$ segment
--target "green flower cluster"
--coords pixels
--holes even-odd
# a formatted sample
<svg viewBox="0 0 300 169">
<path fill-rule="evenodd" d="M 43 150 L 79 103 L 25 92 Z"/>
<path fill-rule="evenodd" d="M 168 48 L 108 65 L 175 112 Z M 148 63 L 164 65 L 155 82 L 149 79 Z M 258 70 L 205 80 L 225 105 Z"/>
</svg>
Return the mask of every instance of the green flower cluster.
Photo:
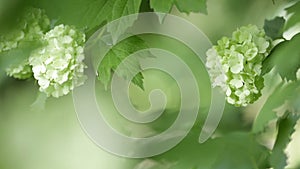
<svg viewBox="0 0 300 169">
<path fill-rule="evenodd" d="M 270 51 L 271 45 L 271 40 L 266 36 L 264 31 L 253 25 L 247 25 L 249 26 L 244 26 L 238 29 L 233 33 L 231 38 L 224 37 L 217 42 L 217 44 L 207 51 L 207 59 L 206 66 L 213 82 L 213 87 L 220 86 L 226 94 L 227 102 L 236 106 L 245 106 L 257 100 L 261 95 L 261 90 L 264 86 L 262 77 L 261 76 L 261 69 L 263 60 L 266 58 Z"/>
<path fill-rule="evenodd" d="M 14 49 L 18 47 L 20 43 L 24 42 L 25 41 L 30 41 L 39 40 L 43 37 L 44 33 L 50 29 L 50 21 L 43 10 L 34 8 L 27 8 L 25 11 L 23 17 L 18 20 L 18 24 L 15 29 L 8 33 L 4 35 L 0 35 L 0 53 Z M 10 67 L 6 69 L 7 74 L 12 77 L 20 79 L 24 79 L 28 78 L 32 76 L 32 72 L 28 63 L 28 60 L 25 60 L 21 63 L 15 64 L 8 66 Z"/>
<path fill-rule="evenodd" d="M 29 57 L 20 63 L 11 65 L 6 69 L 7 75 L 20 79 L 25 79 L 33 77 L 37 80 L 39 86 L 39 90 L 47 94 L 47 96 L 59 97 L 67 94 L 76 87 L 82 84 L 86 78 L 84 74 L 85 64 L 83 63 L 84 55 L 83 47 L 85 42 L 85 34 L 70 26 L 62 25 L 57 26 L 50 30 L 50 21 L 43 10 L 34 8 L 28 8 L 23 15 L 16 28 L 11 32 L 5 35 L 0 36 L 0 53 L 12 50 L 19 47 L 20 44 L 27 41 L 38 42 L 44 45 L 30 53 Z"/>
<path fill-rule="evenodd" d="M 18 47 L 19 43 L 24 40 L 29 41 L 40 39 L 44 34 L 46 32 L 50 29 L 50 21 L 48 17 L 46 16 L 45 11 L 40 9 L 34 8 L 28 8 L 24 11 L 24 15 L 19 19 L 15 29 L 12 31 L 0 36 L 0 52 L 7 51 Z"/>
<path fill-rule="evenodd" d="M 72 27 L 63 25 L 58 25 L 44 35 L 43 39 L 47 44 L 47 45 L 33 52 L 29 59 L 29 62 L 32 67 L 34 77 L 38 82 L 40 91 L 46 93 L 48 96 L 59 97 L 67 94 L 76 87 L 82 84 L 86 78 L 84 74 L 84 68 L 86 67 L 83 62 L 84 56 L 83 46 L 85 41 L 85 35 L 81 32 Z"/>
</svg>

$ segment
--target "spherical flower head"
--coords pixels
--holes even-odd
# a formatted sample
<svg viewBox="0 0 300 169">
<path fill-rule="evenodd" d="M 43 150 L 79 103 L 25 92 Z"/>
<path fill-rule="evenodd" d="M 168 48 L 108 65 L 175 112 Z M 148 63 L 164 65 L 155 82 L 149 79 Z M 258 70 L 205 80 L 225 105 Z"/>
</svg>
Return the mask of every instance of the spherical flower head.
<svg viewBox="0 0 300 169">
<path fill-rule="evenodd" d="M 76 87 L 82 84 L 86 78 L 84 74 L 84 68 L 87 66 L 83 63 L 84 55 L 83 47 L 85 40 L 85 35 L 81 32 L 72 27 L 63 25 L 60 25 L 55 27 L 45 35 L 44 40 L 47 44 L 47 45 L 35 51 L 29 58 L 29 62 L 32 67 L 34 78 L 38 81 L 38 85 L 40 86 L 39 90 L 47 94 L 48 96 L 59 97 L 67 94 L 71 91 Z"/>
<path fill-rule="evenodd" d="M 240 28 L 233 32 L 231 38 L 224 37 L 217 42 L 217 44 L 207 51 L 207 59 L 206 66 L 213 83 L 213 87 L 220 86 L 226 94 L 226 98 L 229 103 L 238 106 L 245 106 L 257 100 L 261 95 L 261 91 L 264 86 L 262 77 L 261 76 L 261 69 L 263 61 L 269 53 L 271 48 L 271 40 L 266 36 L 264 31 L 253 25 L 248 25 Z"/>
<path fill-rule="evenodd" d="M 0 35 L 0 53 L 14 49 L 18 47 L 20 43 L 27 41 L 35 41 L 35 40 L 39 41 L 43 37 L 45 32 L 49 30 L 50 26 L 50 22 L 44 11 L 40 9 L 32 8 L 27 8 L 22 16 L 23 17 L 18 20 L 18 26 L 17 24 L 16 28 L 4 35 Z M 32 71 L 27 59 L 26 59 L 19 63 L 11 65 L 6 69 L 7 75 L 20 79 L 24 79 L 32 77 Z"/>
</svg>

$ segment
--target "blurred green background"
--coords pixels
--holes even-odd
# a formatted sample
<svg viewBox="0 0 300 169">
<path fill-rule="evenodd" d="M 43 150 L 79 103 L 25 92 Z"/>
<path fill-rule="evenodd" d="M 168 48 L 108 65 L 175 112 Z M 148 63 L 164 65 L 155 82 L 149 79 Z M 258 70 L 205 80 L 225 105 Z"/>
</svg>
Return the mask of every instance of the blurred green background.
<svg viewBox="0 0 300 169">
<path fill-rule="evenodd" d="M 266 148 L 257 144 L 252 136 L 247 133 L 251 130 L 251 122 L 266 97 L 248 108 L 235 108 L 226 104 L 225 113 L 214 137 L 223 136 L 220 138 L 212 139 L 203 144 L 198 143 L 198 137 L 209 106 L 209 100 L 204 100 L 210 98 L 208 76 L 205 72 L 203 65 L 195 60 L 193 53 L 181 44 L 172 40 L 149 37 L 149 44 L 170 50 L 186 60 L 193 70 L 197 70 L 197 81 L 202 84 L 200 88 L 201 97 L 203 101 L 197 122 L 187 138 L 172 150 L 161 155 L 147 159 L 129 159 L 118 157 L 104 151 L 98 147 L 89 139 L 80 126 L 73 104 L 71 94 L 58 99 L 50 98 L 46 101 L 45 109 L 41 110 L 31 106 L 38 94 L 38 87 L 33 80 L 20 81 L 8 78 L 1 71 L 0 80 L 0 168 L 7 169 L 123 169 L 129 168 L 142 169 L 159 169 L 174 168 L 178 169 L 215 168 L 225 169 L 240 168 L 261 168 L 265 167 Z M 238 27 L 249 24 L 255 24 L 262 28 L 265 18 L 271 18 L 281 12 L 287 2 L 278 0 L 275 4 L 270 0 L 208 0 L 208 15 L 200 14 L 192 14 L 188 15 L 180 13 L 175 9 L 171 10 L 173 14 L 184 17 L 202 30 L 214 44 L 221 36 L 228 36 Z M 165 114 L 160 121 L 151 125 L 151 129 L 157 132 L 164 130 L 174 119 L 180 98 L 178 98 L 178 89 L 171 78 L 161 72 L 149 71 L 145 73 L 146 92 L 139 91 L 135 86 L 131 87 L 132 102 L 142 109 L 148 106 L 148 101 L 141 101 L 151 88 L 158 87 L 164 90 L 170 98 Z M 16 16 L 19 8 L 23 5 L 23 1 L 13 0 L 0 0 L 0 30 L 5 31 L 8 27 L 12 16 Z M 299 139 L 294 139 L 289 146 L 290 159 L 289 160 L 291 168 L 295 168 L 300 161 L 299 154 L 296 150 L 300 148 Z M 116 128 L 133 131 L 136 126 L 131 127 L 127 122 L 119 123 L 121 118 L 109 110 L 106 118 L 111 120 L 118 119 Z M 103 86 L 99 83 L 95 91 L 104 94 Z M 149 126 L 141 129 L 137 132 L 142 133 L 149 130 Z M 300 138 L 297 132 L 293 137 Z M 254 160 L 257 166 L 250 165 Z M 269 89 L 265 89 L 266 94 Z"/>
</svg>

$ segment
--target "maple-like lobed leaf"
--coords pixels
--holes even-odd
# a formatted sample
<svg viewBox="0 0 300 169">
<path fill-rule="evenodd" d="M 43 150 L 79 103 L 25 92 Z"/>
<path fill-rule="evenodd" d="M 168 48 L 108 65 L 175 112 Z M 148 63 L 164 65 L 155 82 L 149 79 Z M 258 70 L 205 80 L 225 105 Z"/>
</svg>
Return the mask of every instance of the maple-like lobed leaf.
<svg viewBox="0 0 300 169">
<path fill-rule="evenodd" d="M 290 112 L 286 112 L 284 116 L 278 120 L 277 126 L 278 128 L 278 132 L 274 147 L 273 148 L 270 158 L 270 162 L 271 166 L 275 169 L 283 169 L 286 167 L 287 163 L 287 156 L 285 152 L 284 151 L 291 140 L 291 137 L 295 130 L 295 126 L 299 118 L 299 116 L 295 115 Z"/>
<path fill-rule="evenodd" d="M 115 72 L 117 68 L 123 60 L 131 54 L 140 50 L 149 48 L 148 47 L 148 46 L 143 39 L 142 39 L 137 36 L 132 36 L 115 45 L 104 57 L 101 62 L 98 68 L 98 78 L 104 85 L 106 89 L 111 81 L 112 76 Z M 151 53 L 145 53 L 143 54 L 134 56 L 124 62 L 117 73 L 117 75 L 124 78 L 125 79 L 130 80 L 136 85 L 142 89 L 144 89 L 143 82 L 143 76 L 141 72 L 142 71 L 140 65 L 139 61 L 139 57 L 151 57 Z M 127 79 L 132 76 L 134 75 L 133 79 Z M 136 74 L 135 75 L 136 72 L 140 72 Z"/>
<path fill-rule="evenodd" d="M 270 37 L 274 40 L 282 37 L 283 35 L 283 30 L 285 22 L 285 19 L 282 17 L 275 17 L 274 19 L 270 20 L 265 20 L 264 25 L 264 29 L 266 33 L 266 35 Z"/>
<path fill-rule="evenodd" d="M 292 80 L 296 80 L 296 73 L 297 71 L 300 67 L 300 52 L 299 48 L 300 40 L 300 34 L 296 34 L 291 40 L 284 41 L 279 44 L 275 47 L 274 47 L 272 51 L 267 58 L 263 63 L 262 71 L 263 75 L 269 72 L 275 67 L 277 72 L 280 74 L 283 79 Z"/>
<path fill-rule="evenodd" d="M 286 9 L 288 15 L 291 15 L 288 19 L 285 26 L 285 30 L 287 30 L 291 28 L 300 22 L 300 2 L 298 2 L 293 5 L 287 8 Z"/>
</svg>

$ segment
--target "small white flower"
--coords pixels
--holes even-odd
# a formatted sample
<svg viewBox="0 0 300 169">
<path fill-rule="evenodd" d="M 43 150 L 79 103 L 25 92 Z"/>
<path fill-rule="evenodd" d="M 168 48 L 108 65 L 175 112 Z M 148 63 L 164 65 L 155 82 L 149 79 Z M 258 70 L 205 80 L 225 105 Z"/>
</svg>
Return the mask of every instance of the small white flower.
<svg viewBox="0 0 300 169">
<path fill-rule="evenodd" d="M 245 56 L 248 61 L 251 61 L 258 53 L 258 48 L 254 47 L 256 48 L 252 48 L 248 49 L 245 53 Z"/>
<path fill-rule="evenodd" d="M 227 102 L 231 104 L 235 104 L 235 100 L 230 97 L 227 97 Z"/>
<path fill-rule="evenodd" d="M 63 43 L 64 43 L 68 44 L 72 42 L 74 40 L 69 36 L 64 36 L 63 39 Z"/>
<path fill-rule="evenodd" d="M 230 88 L 227 88 L 226 92 L 226 96 L 230 96 L 231 94 L 232 93 Z"/>
<path fill-rule="evenodd" d="M 230 68 L 230 69 L 232 73 L 236 74 L 240 73 L 243 69 L 243 65 L 241 64 L 237 64 L 235 65 Z"/>
<path fill-rule="evenodd" d="M 238 89 L 239 87 L 240 89 L 243 85 L 243 81 L 238 79 L 233 79 L 230 81 L 230 85 Z"/>
<path fill-rule="evenodd" d="M 214 82 L 213 85 L 214 86 L 222 86 L 222 84 L 224 84 L 226 82 L 227 78 L 225 74 L 222 74 L 216 77 Z"/>
<path fill-rule="evenodd" d="M 50 81 L 48 79 L 44 78 L 39 78 L 38 82 L 39 86 L 43 89 L 45 89 L 49 87 Z"/>
<path fill-rule="evenodd" d="M 38 75 L 42 74 L 46 72 L 46 67 L 42 64 L 40 65 L 34 66 L 32 69 L 33 73 Z"/>
</svg>

